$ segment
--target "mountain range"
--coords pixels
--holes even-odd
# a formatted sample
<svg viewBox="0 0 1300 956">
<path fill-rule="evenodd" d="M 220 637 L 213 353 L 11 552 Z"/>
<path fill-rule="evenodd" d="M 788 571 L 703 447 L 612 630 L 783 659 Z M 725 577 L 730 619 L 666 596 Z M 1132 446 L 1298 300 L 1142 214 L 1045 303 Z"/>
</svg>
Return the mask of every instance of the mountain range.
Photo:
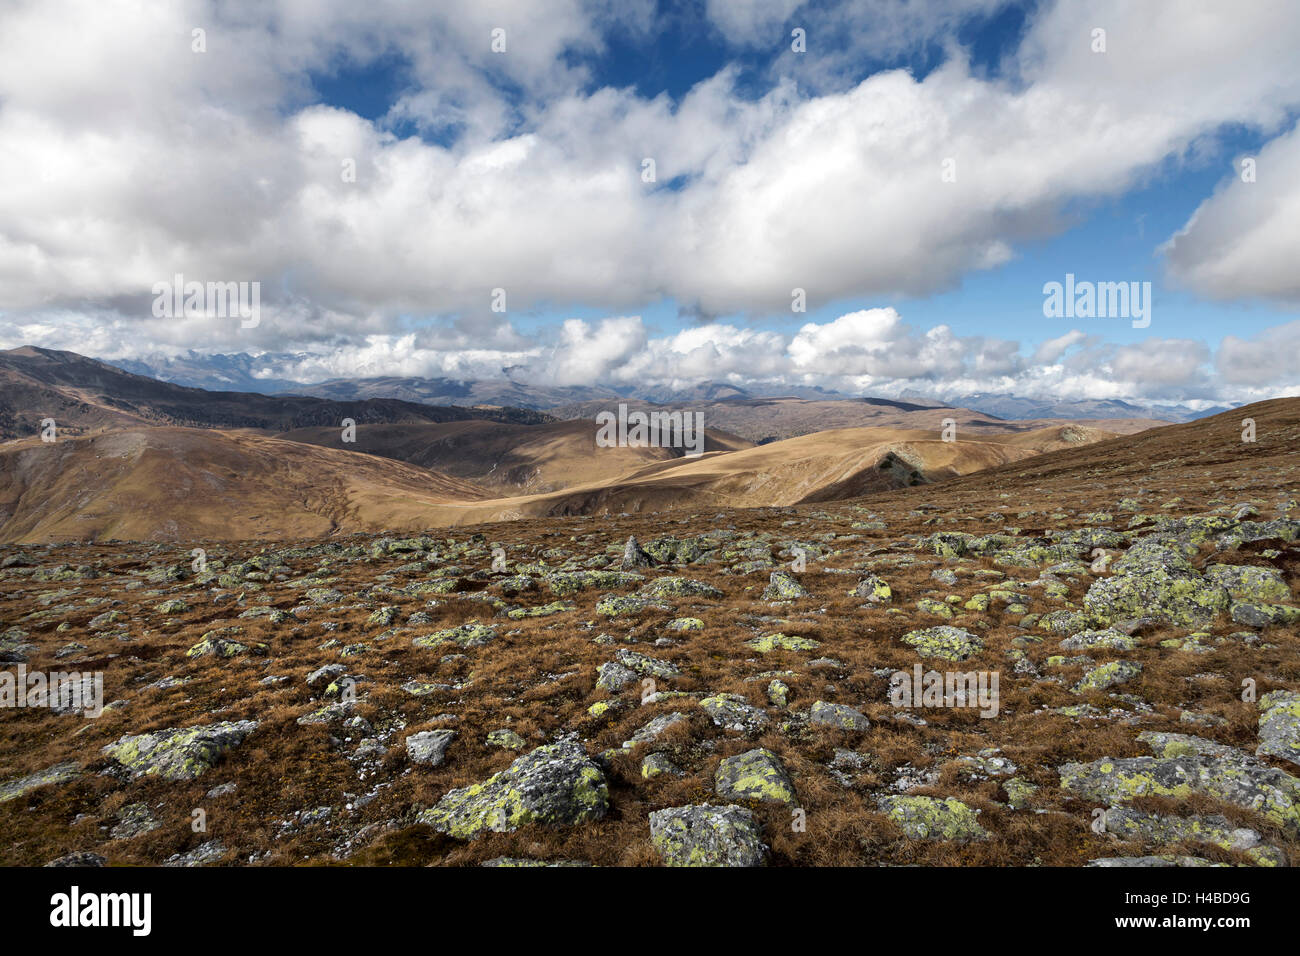
<svg viewBox="0 0 1300 956">
<path fill-rule="evenodd" d="M 667 405 L 700 402 L 743 401 L 759 398 L 793 397 L 811 401 L 845 401 L 862 397 L 817 387 L 766 383 L 738 384 L 712 381 L 674 387 L 658 385 L 549 385 L 515 381 L 505 369 L 500 379 L 464 380 L 442 377 L 388 376 L 334 378 L 313 382 L 300 382 L 277 376 L 272 370 L 292 366 L 310 356 L 287 353 L 252 356 L 244 353 L 206 354 L 193 353 L 109 362 L 119 368 L 173 384 L 213 390 L 305 395 L 340 400 L 387 398 L 444 406 L 498 405 L 549 411 L 588 402 L 620 398 Z M 1228 410 L 1232 406 L 1189 403 L 1154 403 L 1117 400 L 1036 398 L 999 393 L 974 393 L 954 396 L 945 401 L 910 390 L 892 400 L 930 407 L 956 407 L 974 410 L 999 419 L 1092 419 L 1141 418 L 1172 422 L 1189 421 Z"/>
</svg>

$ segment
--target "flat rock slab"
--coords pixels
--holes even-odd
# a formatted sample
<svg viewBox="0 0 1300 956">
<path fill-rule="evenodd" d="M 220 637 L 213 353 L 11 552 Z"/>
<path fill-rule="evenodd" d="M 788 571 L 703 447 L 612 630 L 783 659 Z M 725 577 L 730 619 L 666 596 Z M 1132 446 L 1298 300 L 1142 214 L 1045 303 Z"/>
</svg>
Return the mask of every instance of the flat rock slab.
<svg viewBox="0 0 1300 956">
<path fill-rule="evenodd" d="M 209 725 L 171 729 L 140 735 L 126 735 L 104 748 L 103 753 L 127 770 L 135 777 L 156 775 L 174 781 L 193 780 L 214 765 L 226 752 L 242 743 L 259 725 L 254 721 L 226 722 Z"/>
<path fill-rule="evenodd" d="M 0 803 L 15 799 L 39 787 L 64 783 L 80 775 L 79 765 L 74 762 L 65 762 L 24 777 L 0 783 Z"/>
</svg>

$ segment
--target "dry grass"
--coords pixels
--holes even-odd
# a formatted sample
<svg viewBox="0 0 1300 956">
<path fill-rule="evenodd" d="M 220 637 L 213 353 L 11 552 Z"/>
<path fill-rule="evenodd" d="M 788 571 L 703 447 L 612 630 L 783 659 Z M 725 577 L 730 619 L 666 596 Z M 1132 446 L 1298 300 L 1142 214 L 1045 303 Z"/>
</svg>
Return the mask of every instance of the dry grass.
<svg viewBox="0 0 1300 956">
<path fill-rule="evenodd" d="M 859 536 L 799 577 L 812 596 L 779 609 L 760 599 L 767 574 L 733 575 L 716 563 L 671 570 L 723 589 L 725 599 L 680 599 L 672 611 L 606 621 L 593 612 L 599 590 L 573 594 L 576 610 L 549 617 L 510 622 L 474 600 L 381 596 L 369 602 L 429 613 L 434 623 L 378 640 L 353 596 L 384 580 L 395 588 L 429 576 L 400 556 L 335 565 L 345 607 L 277 626 L 235 617 L 255 602 L 214 605 L 205 590 L 127 588 L 144 566 L 188 559 L 189 544 L 171 551 L 126 543 L 14 549 L 45 564 L 96 564 L 103 576 L 71 586 L 6 576 L 0 620 L 30 632 L 30 669 L 104 670 L 106 699 L 128 702 L 94 721 L 32 708 L 5 712 L 0 723 L 0 780 L 73 759 L 90 771 L 69 784 L 40 788 L 0 806 L 0 863 L 38 865 L 72 850 L 94 849 L 120 864 L 151 864 L 216 837 L 230 849 L 223 862 L 472 865 L 501 855 L 583 860 L 602 865 L 654 865 L 646 818 L 653 809 L 716 800 L 712 776 L 720 758 L 762 745 L 778 754 L 795 782 L 808 831 L 793 832 L 788 808 L 755 804 L 777 865 L 1078 865 L 1091 858 L 1155 851 L 1089 830 L 1093 805 L 1059 791 L 1057 769 L 1062 762 L 1143 754 L 1139 730 L 1190 732 L 1253 751 L 1257 710 L 1237 698 L 1242 679 L 1253 678 L 1262 693 L 1300 682 L 1300 635 L 1274 627 L 1260 649 L 1230 642 L 1198 655 L 1159 645 L 1187 630 L 1159 626 L 1140 632 L 1141 679 L 1123 688 L 1153 706 L 1137 723 L 1068 718 L 1043 711 L 1081 701 L 1069 689 L 1082 669 L 1047 670 L 1044 660 L 1058 651 L 1054 637 L 1026 648 L 1029 658 L 1060 684 L 1013 675 L 1006 654 L 1022 631 L 1016 614 L 963 612 L 951 623 L 972 628 L 983 620 L 986 650 L 962 668 L 1000 670 L 1001 714 L 987 721 L 968 710 L 927 710 L 924 728 L 894 720 L 883 669 L 909 670 L 918 658 L 897 639 L 909 629 L 943 622 L 916 613 L 916 600 L 983 589 L 973 572 L 991 562 L 963 563 L 951 588 L 929 578 L 939 559 L 909 549 L 909 537 L 941 530 L 992 532 L 1009 525 L 1084 527 L 1084 516 L 1144 487 L 1148 510 L 1177 495 L 1185 500 L 1171 513 L 1198 513 L 1218 502 L 1257 501 L 1263 510 L 1294 490 L 1295 441 L 1219 457 L 1167 428 L 1167 460 L 1067 451 L 940 485 L 823 506 L 524 520 L 471 528 L 505 544 L 514 563 L 560 546 L 585 559 L 619 546 L 628 536 L 689 535 L 716 528 L 771 535 L 775 546 L 829 532 Z M 690 718 L 652 748 L 669 754 L 686 775 L 641 778 L 642 746 L 609 761 L 610 814 L 598 822 L 571 828 L 532 827 L 462 843 L 411 823 L 451 788 L 475 783 L 508 766 L 518 754 L 486 745 L 488 731 L 510 727 L 533 747 L 573 730 L 593 754 L 620 745 L 653 716 L 678 710 Z M 688 698 L 639 706 L 639 687 L 611 696 L 594 688 L 595 672 L 621 645 L 672 661 L 683 676 L 660 684 L 691 694 L 732 692 L 767 707 L 761 672 L 790 669 L 791 708 L 804 710 L 817 699 L 850 704 L 872 718 L 869 732 L 781 731 L 778 711 L 770 728 L 753 739 L 717 729 Z M 121 735 L 218 720 L 259 720 L 259 731 L 196 782 L 122 781 L 104 773 L 100 749 Z M 340 657 L 328 641 L 370 643 L 369 652 L 341 661 L 366 678 L 356 712 L 390 735 L 387 755 L 373 776 L 360 780 L 341 726 L 299 726 L 295 719 L 320 705 L 305 676 Z M 956 797 L 979 810 L 993 840 L 964 844 L 912 841 L 874 808 L 903 767 L 938 771 L 937 781 L 910 793 Z M 995 746 L 1039 789 L 1028 810 L 1011 810 L 998 779 L 970 779 L 949 761 Z M 1222 813 L 1300 859 L 1300 842 L 1256 814 L 1199 797 L 1179 804 L 1154 799 L 1151 810 Z M 412 646 L 411 637 L 473 619 L 495 624 L 499 639 L 456 656 Z M 832 570 L 861 567 L 880 556 L 913 557 L 912 567 L 881 567 L 902 615 L 846 595 L 858 578 Z M 185 652 L 207 629 L 243 624 L 242 640 L 268 643 L 267 658 L 186 659 Z M 459 733 L 438 768 L 411 767 L 403 754 L 406 735 L 437 726 Z M 1277 566 L 1300 589 L 1300 549 L 1264 541 L 1214 560 Z M 821 641 L 816 652 L 755 654 L 742 642 L 775 629 Z M 146 803 L 162 826 L 138 838 L 108 838 L 122 805 Z M 108 609 L 126 610 L 133 621 L 127 642 L 91 632 L 88 620 Z M 839 747 L 868 758 L 852 786 L 842 785 L 826 767 Z M 76 609 L 46 622 L 24 621 L 50 593 L 66 588 Z M 1040 569 L 998 568 L 1043 611 L 1059 607 L 1025 585 Z M 194 607 L 169 624 L 151 608 L 165 597 L 188 596 Z M 244 560 L 266 545 L 212 544 L 209 559 Z M 465 685 L 417 699 L 400 689 L 410 679 Z M 333 807 L 325 823 L 285 830 L 296 811 Z M 1204 846 L 1159 848 L 1237 863 L 1246 857 Z M 1227 725 L 1199 729 L 1178 721 L 1182 710 L 1218 715 Z M 865 506 L 887 523 L 884 531 L 850 531 Z M 689 614 L 705 622 L 702 632 L 670 632 L 666 621 Z M 301 595 L 271 584 L 272 606 L 289 610 Z M 53 653 L 71 640 L 88 645 L 81 655 L 58 661 Z M 162 691 L 145 686 L 171 674 L 191 680 Z M 208 833 L 191 831 L 192 809 L 207 811 Z M 555 599 L 545 588 L 516 599 L 531 606 Z M 598 719 L 587 714 L 593 702 L 621 702 Z M 1091 579 L 1075 581 L 1067 601 L 1077 604 Z M 235 792 L 209 800 L 208 790 L 235 782 Z M 1211 632 L 1223 637 L 1242 628 L 1221 620 Z M 808 668 L 815 656 L 834 658 L 839 667 Z M 1083 700 L 1108 709 L 1115 701 L 1096 694 Z M 307 558 L 293 565 L 295 576 L 318 566 Z"/>
</svg>

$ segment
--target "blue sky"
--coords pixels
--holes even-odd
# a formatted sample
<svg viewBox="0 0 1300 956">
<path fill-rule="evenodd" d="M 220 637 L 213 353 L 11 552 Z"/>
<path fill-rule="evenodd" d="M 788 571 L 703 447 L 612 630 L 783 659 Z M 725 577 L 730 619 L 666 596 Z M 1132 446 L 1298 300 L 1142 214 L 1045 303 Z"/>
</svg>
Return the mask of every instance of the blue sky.
<svg viewBox="0 0 1300 956">
<path fill-rule="evenodd" d="M 1300 10 L 1270 1 L 1231 11 L 1214 2 L 947 0 L 698 0 L 571 0 L 355 4 L 188 0 L 147 16 L 124 0 L 14 3 L 0 22 L 0 345 L 38 344 L 148 362 L 229 352 L 258 354 L 264 376 L 302 380 L 392 374 L 527 380 L 538 384 L 683 385 L 707 379 L 770 387 L 813 385 L 859 394 L 1006 392 L 1051 397 L 1214 403 L 1300 393 L 1300 375 L 1284 357 L 1300 349 L 1296 159 L 1300 161 L 1300 77 L 1289 65 L 1300 38 Z M 1126 317 L 1045 318 L 1042 287 L 1070 273 L 1080 281 L 1152 283 L 1152 324 L 1134 329 Z M 150 290 L 177 274 L 205 282 L 254 281 L 263 290 L 258 322 L 233 322 L 210 302 L 159 321 Z M 1258 180 L 1244 183 L 1234 163 L 1257 159 Z M 790 311 L 792 289 L 806 290 L 807 312 Z M 641 181 L 644 158 L 656 161 L 657 181 Z"/>
</svg>

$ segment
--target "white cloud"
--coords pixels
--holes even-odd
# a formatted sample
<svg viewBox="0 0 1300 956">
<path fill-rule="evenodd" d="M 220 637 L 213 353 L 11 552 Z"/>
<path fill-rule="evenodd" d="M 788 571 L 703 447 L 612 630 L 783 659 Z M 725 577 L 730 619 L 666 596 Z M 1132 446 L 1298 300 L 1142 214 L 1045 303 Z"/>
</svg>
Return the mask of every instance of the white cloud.
<svg viewBox="0 0 1300 956">
<path fill-rule="evenodd" d="M 1267 144 L 1257 156 L 1238 157 L 1234 174 L 1197 209 L 1188 222 L 1163 248 L 1173 278 L 1205 297 L 1224 300 L 1251 298 L 1275 300 L 1292 305 L 1300 305 L 1300 193 L 1300 124 L 1289 133 Z M 1247 160 L 1253 165 L 1253 181 L 1243 180 Z"/>
<path fill-rule="evenodd" d="M 908 328 L 893 309 L 869 309 L 783 335 L 721 320 L 658 339 L 632 318 L 579 322 L 526 337 L 488 309 L 493 288 L 505 288 L 511 314 L 579 306 L 627 314 L 668 296 L 708 317 L 788 313 L 792 288 L 806 289 L 812 307 L 851 297 L 933 293 L 1012 258 L 1017 243 L 1057 231 L 1070 202 L 1119 195 L 1165 161 L 1185 154 L 1229 121 L 1273 132 L 1300 103 L 1293 52 L 1300 40 L 1300 5 L 1211 3 L 1043 3 L 1001 79 L 972 74 L 959 49 L 922 80 L 895 70 L 853 84 L 807 85 L 787 56 L 774 71 L 785 79 L 757 99 L 737 90 L 737 71 L 728 67 L 676 102 L 623 89 L 591 89 L 586 70 L 565 54 L 599 51 L 609 30 L 647 36 L 659 27 L 649 5 L 600 0 L 319 3 L 187 0 L 148 7 L 123 0 L 10 2 L 0 14 L 0 300 L 4 336 L 120 355 L 154 349 L 304 351 L 300 376 L 386 368 L 477 377 L 514 364 L 551 383 L 738 376 L 859 388 L 929 385 L 1194 390 L 1203 386 L 1205 353 L 1164 341 L 1162 361 L 1069 333 L 1023 357 L 1018 344 Z M 1300 191 L 1286 171 L 1300 166 L 1300 137 L 1295 130 L 1261 151 L 1258 182 L 1221 188 L 1168 247 L 1172 273 L 1206 295 L 1294 299 Z M 709 5 L 709 15 L 739 43 L 756 44 L 792 16 L 808 16 L 812 60 L 820 31 L 847 31 L 849 50 L 875 54 L 948 32 L 963 18 L 1001 9 L 1001 1 L 838 4 L 815 12 L 790 0 Z M 178 272 L 199 279 L 261 280 L 265 321 L 255 330 L 208 318 L 165 323 L 150 319 L 148 289 Z M 405 63 L 401 96 L 378 121 L 310 102 L 311 74 L 386 57 Z M 1226 344 L 1219 358 L 1223 378 L 1234 381 L 1250 347 Z M 456 316 L 455 334 L 410 331 L 411 319 Z M 490 52 L 490 29 L 506 28 L 508 53 Z M 191 53 L 191 30 L 206 29 L 208 54 Z M 1093 27 L 1106 27 L 1107 53 L 1090 52 Z M 656 159 L 658 183 L 640 181 L 643 158 Z M 941 162 L 956 160 L 956 182 L 941 181 Z M 409 121 L 429 139 L 393 134 Z M 340 176 L 346 159 L 356 160 L 356 183 Z"/>
<path fill-rule="evenodd" d="M 1216 367 L 1223 380 L 1234 385 L 1253 386 L 1257 388 L 1280 385 L 1300 386 L 1300 375 L 1297 371 L 1297 358 L 1300 354 L 1300 320 L 1269 329 L 1251 341 L 1230 335 L 1223 339 L 1216 356 Z"/>
<path fill-rule="evenodd" d="M 853 295 L 933 292 L 1008 259 L 1016 242 L 1054 230 L 1061 205 L 1074 198 L 1113 195 L 1223 121 L 1271 124 L 1300 99 L 1300 77 L 1282 54 L 1300 37 L 1300 10 L 1118 4 L 1049 6 L 1030 27 L 1021 56 L 1022 84 L 973 77 L 957 54 L 921 82 L 902 72 L 879 73 L 843 92 L 803 98 L 787 83 L 755 101 L 739 96 L 729 70 L 700 85 L 678 105 L 609 89 L 580 93 L 586 74 L 559 55 L 600 46 L 595 12 L 576 1 L 415 6 L 393 3 L 265 4 L 209 5 L 198 0 L 146 10 L 131 3 L 58 1 L 10 8 L 0 31 L 0 308 L 21 309 L 130 296 L 174 272 L 265 281 L 272 297 L 284 282 L 319 309 L 357 315 L 483 310 L 492 288 L 507 287 L 515 309 L 553 301 L 629 310 L 666 294 L 712 315 L 787 308 L 792 287 L 804 287 L 815 304 Z M 310 70 L 394 52 L 410 64 L 411 92 L 397 110 L 436 127 L 452 107 L 468 120 L 454 146 L 397 138 L 364 118 L 324 106 L 297 110 Z M 649 187 L 638 176 L 644 157 L 655 158 L 662 181 L 687 176 L 680 191 Z M 946 24 L 936 5 L 885 6 L 889 14 Z M 1108 25 L 1108 53 L 1088 52 L 1088 31 L 1098 17 Z M 508 54 L 492 54 L 487 44 L 493 24 L 508 29 Z M 207 28 L 209 53 L 191 53 L 189 30 Z M 524 97 L 511 106 L 496 85 L 518 85 Z M 940 162 L 952 157 L 957 182 L 940 182 Z M 342 182 L 341 162 L 357 161 L 357 183 Z M 1196 59 L 1211 30 L 1217 55 Z M 1272 229 L 1260 239 L 1294 249 Z"/>
</svg>

